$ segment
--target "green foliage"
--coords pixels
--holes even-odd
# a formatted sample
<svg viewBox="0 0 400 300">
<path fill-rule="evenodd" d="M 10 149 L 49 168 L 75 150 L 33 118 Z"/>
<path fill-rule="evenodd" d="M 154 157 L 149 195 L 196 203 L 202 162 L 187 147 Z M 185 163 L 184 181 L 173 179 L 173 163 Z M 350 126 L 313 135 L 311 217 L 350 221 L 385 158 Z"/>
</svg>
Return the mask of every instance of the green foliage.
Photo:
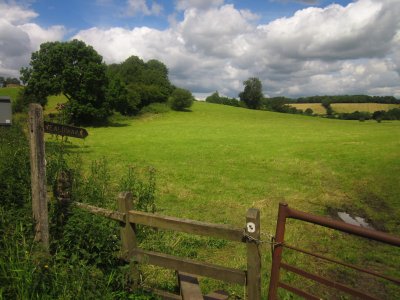
<svg viewBox="0 0 400 300">
<path fill-rule="evenodd" d="M 170 107 L 165 103 L 153 103 L 149 105 L 142 108 L 141 113 L 147 113 L 158 114 L 165 113 L 169 111 L 170 111 Z"/>
<path fill-rule="evenodd" d="M 126 175 L 122 178 L 120 182 L 119 189 L 122 192 L 131 192 L 135 199 L 134 205 L 134 209 L 154 213 L 156 209 L 155 200 L 155 190 L 156 184 L 155 169 L 150 167 L 145 171 L 138 168 L 134 166 L 129 167 Z"/>
<path fill-rule="evenodd" d="M 400 120 L 400 109 L 398 108 L 394 108 L 387 111 L 376 111 L 372 114 L 372 118 L 378 121 L 387 120 Z"/>
<path fill-rule="evenodd" d="M 157 60 L 150 60 L 146 63 L 137 56 L 131 56 L 120 64 L 113 64 L 108 67 L 107 74 L 111 81 L 118 81 L 123 82 L 119 89 L 126 90 L 121 92 L 121 93 L 126 95 L 122 103 L 124 103 L 123 107 L 129 106 L 130 108 L 129 112 L 116 106 L 116 110 L 124 114 L 135 114 L 142 108 L 152 103 L 166 102 L 173 88 L 168 78 L 168 69 L 163 63 Z M 113 94 L 109 97 L 113 102 Z"/>
<path fill-rule="evenodd" d="M 313 115 L 314 112 L 313 111 L 311 108 L 308 108 L 303 112 L 307 115 Z"/>
<path fill-rule="evenodd" d="M 260 80 L 256 77 L 252 77 L 243 82 L 244 86 L 244 91 L 242 91 L 239 95 L 240 100 L 246 103 L 247 107 L 251 109 L 259 109 L 261 106 L 261 101 L 263 97 L 262 88 L 262 84 Z"/>
<path fill-rule="evenodd" d="M 34 242 L 31 227 L 31 206 L 9 210 L 0 205 L 0 299 L 124 299 L 153 299 L 155 298 L 140 291 L 133 292 L 129 290 L 127 279 L 130 269 L 117 263 L 109 265 L 112 269 L 107 270 L 102 263 L 90 264 L 86 262 L 98 257 L 105 256 L 105 252 L 88 254 L 82 251 L 90 247 L 81 240 L 87 237 L 92 251 L 99 251 L 94 240 L 99 234 L 102 238 L 107 235 L 103 232 L 104 227 L 86 225 L 85 229 L 90 230 L 90 236 L 82 230 L 79 242 L 85 248 L 78 248 L 74 240 L 67 244 L 67 238 L 57 247 L 57 251 L 50 256 L 41 253 Z M 69 226 L 82 225 L 75 222 L 71 222 Z M 115 245 L 115 239 L 111 238 L 111 247 Z M 84 219 L 88 221 L 87 216 L 79 215 Z M 100 247 L 100 252 L 106 249 Z M 110 252 L 106 257 L 112 257 Z M 79 259 L 81 255 L 85 259 Z"/>
<path fill-rule="evenodd" d="M 27 102 L 38 102 L 43 105 L 46 104 L 48 96 L 63 93 L 69 100 L 66 107 L 69 117 L 69 122 L 76 123 L 94 123 L 105 122 L 112 112 L 110 104 L 106 100 L 105 93 L 105 89 L 107 85 L 106 66 L 102 62 L 102 58 L 91 46 L 87 46 L 83 41 L 73 40 L 68 42 L 48 42 L 41 45 L 39 51 L 33 53 L 31 58 L 30 67 L 21 69 L 22 79 L 26 86 L 24 90 L 24 97 L 28 98 Z"/>
<path fill-rule="evenodd" d="M 194 99 L 194 98 L 190 91 L 184 89 L 178 88 L 176 88 L 172 93 L 169 99 L 169 104 L 173 110 L 182 111 L 192 106 Z"/>
<path fill-rule="evenodd" d="M 0 89 L 1 87 L 5 87 L 9 84 L 20 85 L 20 80 L 16 78 L 8 77 L 7 78 L 0 76 Z"/>
<path fill-rule="evenodd" d="M 23 129 L 22 125 L 18 123 L 14 123 L 11 127 L 0 127 L 0 203 L 3 205 L 9 205 L 22 206 L 28 201 L 30 193 L 30 176 L 29 153 L 29 149 L 28 142 Z"/>
<path fill-rule="evenodd" d="M 240 103 L 237 99 L 225 97 L 219 95 L 218 90 L 211 95 L 207 97 L 205 101 L 211 103 L 215 103 L 220 104 L 233 106 L 238 107 L 240 107 Z"/>
<path fill-rule="evenodd" d="M 328 117 L 333 115 L 334 112 L 331 106 L 331 102 L 330 104 L 329 100 L 325 99 L 321 102 L 321 104 L 326 110 L 326 114 Z"/>
<path fill-rule="evenodd" d="M 326 95 L 324 96 L 317 96 L 303 97 L 295 99 L 291 99 L 291 101 L 295 101 L 297 103 L 322 103 L 324 100 L 330 103 L 377 103 L 396 104 L 400 104 L 400 100 L 399 100 L 392 96 L 379 96 L 357 95 L 338 95 L 330 96 Z"/>
<path fill-rule="evenodd" d="M 62 240 L 57 241 L 57 251 L 64 254 L 62 255 L 73 263 L 77 262 L 81 262 L 105 269 L 109 269 L 118 264 L 118 260 L 116 254 L 120 247 L 119 229 L 115 221 L 109 220 L 103 217 L 92 215 L 78 208 L 74 208 L 70 213 L 71 214 L 63 228 Z"/>
<path fill-rule="evenodd" d="M 106 207 L 110 202 L 114 200 L 113 195 L 113 191 L 110 180 L 111 178 L 110 172 L 108 168 L 107 160 L 104 158 L 97 161 L 92 161 L 90 167 L 89 174 L 84 175 L 81 167 L 83 163 L 78 159 L 75 160 L 75 165 L 73 168 L 73 192 L 72 196 L 74 201 L 83 202 L 96 205 L 102 207 Z"/>
<path fill-rule="evenodd" d="M 138 105 L 139 107 L 140 101 L 140 96 L 135 90 L 131 88 L 126 86 L 120 79 L 116 78 L 111 78 L 107 90 L 107 97 L 115 110 L 119 112 L 123 115 L 132 115 L 136 114 L 139 110 Z"/>
</svg>

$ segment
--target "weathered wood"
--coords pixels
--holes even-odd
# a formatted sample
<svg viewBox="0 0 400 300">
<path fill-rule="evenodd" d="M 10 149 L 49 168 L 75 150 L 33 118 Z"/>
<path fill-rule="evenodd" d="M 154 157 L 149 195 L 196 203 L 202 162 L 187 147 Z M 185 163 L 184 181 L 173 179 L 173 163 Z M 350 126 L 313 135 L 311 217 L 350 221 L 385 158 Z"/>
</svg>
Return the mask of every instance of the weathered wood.
<svg viewBox="0 0 400 300">
<path fill-rule="evenodd" d="M 145 225 L 158 228 L 194 234 L 213 237 L 240 242 L 244 242 L 243 235 L 243 229 L 236 229 L 220 224 L 215 224 L 184 219 L 159 215 L 138 211 L 131 210 L 129 213 L 129 221 L 133 223 Z"/>
<path fill-rule="evenodd" d="M 41 105 L 33 103 L 29 105 L 29 125 L 30 147 L 31 180 L 33 217 L 35 224 L 35 241 L 39 241 L 47 252 L 49 248 L 49 237 L 48 214 L 47 200 L 46 196 L 47 192 L 46 181 L 46 172 L 44 134 L 43 123 L 43 111 Z"/>
<path fill-rule="evenodd" d="M 204 295 L 204 300 L 228 300 L 229 298 L 229 294 L 225 291 L 218 290 L 208 294 L 205 297 Z"/>
<path fill-rule="evenodd" d="M 199 284 L 198 280 L 194 275 L 187 273 L 182 272 L 178 272 L 178 277 L 181 294 L 183 300 L 204 300 Z"/>
<path fill-rule="evenodd" d="M 158 296 L 163 300 L 182 300 L 182 297 L 179 295 L 167 292 L 162 290 L 156 289 L 151 289 L 148 291 Z"/>
<path fill-rule="evenodd" d="M 260 213 L 258 209 L 252 208 L 248 210 L 246 218 L 246 234 L 251 237 L 247 242 L 247 293 L 248 299 L 256 300 L 261 299 L 261 255 L 259 250 L 259 246 L 257 242 L 260 240 Z"/>
<path fill-rule="evenodd" d="M 102 208 L 78 202 L 74 202 L 74 205 L 89 212 L 94 214 L 97 215 L 103 216 L 107 218 L 122 222 L 124 223 L 125 221 L 125 213 L 120 212 Z"/>
<path fill-rule="evenodd" d="M 63 136 L 67 136 L 72 137 L 85 139 L 88 135 L 88 131 L 87 133 L 86 129 L 72 126 L 61 124 L 49 122 L 44 122 L 44 131 L 47 133 L 59 135 Z"/>
<path fill-rule="evenodd" d="M 199 262 L 184 258 L 181 258 L 157 252 L 147 251 L 138 248 L 134 250 L 134 259 L 141 263 L 145 263 L 171 269 L 216 279 L 231 283 L 243 285 L 246 283 L 246 272 L 241 270 L 234 269 L 215 265 L 203 262 Z"/>
<path fill-rule="evenodd" d="M 120 213 L 125 215 L 124 222 L 121 222 L 121 227 L 120 231 L 122 248 L 121 251 L 122 258 L 131 263 L 131 271 L 130 275 L 133 285 L 132 283 L 133 288 L 137 288 L 140 278 L 138 269 L 137 262 L 133 261 L 134 250 L 137 246 L 136 233 L 136 226 L 134 223 L 130 223 L 127 219 L 127 215 L 128 211 L 133 209 L 133 198 L 131 193 L 127 192 L 123 192 L 118 195 L 118 208 Z"/>
<path fill-rule="evenodd" d="M 122 256 L 129 262 L 133 256 L 133 249 L 137 248 L 136 233 L 135 223 L 126 222 L 121 223 L 121 230 L 120 230 L 122 245 Z M 119 193 L 118 200 L 118 209 L 121 214 L 125 214 L 125 218 L 128 211 L 133 209 L 133 199 L 132 194 L 127 192 Z"/>
</svg>

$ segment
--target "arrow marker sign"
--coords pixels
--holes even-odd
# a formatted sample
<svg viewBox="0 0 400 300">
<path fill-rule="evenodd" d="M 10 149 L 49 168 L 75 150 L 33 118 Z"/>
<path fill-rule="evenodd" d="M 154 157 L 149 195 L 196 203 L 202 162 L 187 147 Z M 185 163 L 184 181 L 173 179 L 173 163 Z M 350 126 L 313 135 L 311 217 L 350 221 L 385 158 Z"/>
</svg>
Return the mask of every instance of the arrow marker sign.
<svg viewBox="0 0 400 300">
<path fill-rule="evenodd" d="M 67 136 L 72 137 L 85 139 L 88 135 L 88 131 L 87 133 L 86 129 L 72 126 L 59 124 L 45 121 L 44 124 L 44 131 L 47 133 L 59 135 L 63 136 Z"/>
</svg>

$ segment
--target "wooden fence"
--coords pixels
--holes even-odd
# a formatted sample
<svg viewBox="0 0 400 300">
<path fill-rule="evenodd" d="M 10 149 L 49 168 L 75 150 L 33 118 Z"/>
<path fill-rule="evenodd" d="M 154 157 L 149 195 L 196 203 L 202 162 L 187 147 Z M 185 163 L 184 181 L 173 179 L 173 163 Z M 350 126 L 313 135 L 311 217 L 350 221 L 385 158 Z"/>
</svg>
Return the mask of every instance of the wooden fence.
<svg viewBox="0 0 400 300">
<path fill-rule="evenodd" d="M 247 211 L 245 229 L 235 228 L 225 225 L 208 223 L 172 217 L 162 216 L 133 210 L 133 201 L 131 193 L 121 193 L 118 197 L 118 211 L 114 211 L 93 206 L 81 203 L 74 203 L 79 207 L 92 213 L 106 217 L 121 222 L 121 227 L 122 257 L 129 262 L 133 261 L 132 278 L 137 282 L 138 270 L 134 263 L 141 263 L 150 264 L 174 270 L 180 273 L 190 274 L 207 277 L 230 283 L 246 286 L 247 299 L 261 299 L 261 257 L 257 243 L 260 239 L 260 214 L 259 210 L 252 208 Z M 161 229 L 170 230 L 192 234 L 218 238 L 243 243 L 245 243 L 247 248 L 247 270 L 241 270 L 169 255 L 163 253 L 148 251 L 139 248 L 136 238 L 136 224 L 139 224 Z M 185 299 L 181 285 L 181 295 L 177 295 L 159 291 L 161 295 L 168 299 Z M 192 295 L 189 299 L 198 299 Z M 218 299 L 209 297 L 208 299 Z"/>
</svg>

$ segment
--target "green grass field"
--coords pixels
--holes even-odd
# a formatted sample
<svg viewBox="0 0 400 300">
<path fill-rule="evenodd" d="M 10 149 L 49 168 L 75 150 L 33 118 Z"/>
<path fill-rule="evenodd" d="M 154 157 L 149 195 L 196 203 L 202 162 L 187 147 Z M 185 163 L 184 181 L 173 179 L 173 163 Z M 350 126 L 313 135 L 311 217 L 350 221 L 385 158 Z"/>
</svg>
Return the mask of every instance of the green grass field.
<svg viewBox="0 0 400 300">
<path fill-rule="evenodd" d="M 13 102 L 16 98 L 20 89 L 21 88 L 14 87 L 10 87 L 8 88 L 0 88 L 0 96 L 9 96 Z"/>
<path fill-rule="evenodd" d="M 336 211 L 345 211 L 365 218 L 375 227 L 399 235 L 400 195 L 399 175 L 400 169 L 400 122 L 395 121 L 373 122 L 345 121 L 251 110 L 207 103 L 195 102 L 191 112 L 171 112 L 159 115 L 146 115 L 136 118 L 114 120 L 114 126 L 98 128 L 88 128 L 89 136 L 85 141 L 73 140 L 85 161 L 105 158 L 115 178 L 124 173 L 129 165 L 152 166 L 157 169 L 157 211 L 162 214 L 243 227 L 247 208 L 254 207 L 261 209 L 262 232 L 274 234 L 278 203 L 284 201 L 294 208 L 317 214 L 335 217 Z M 400 250 L 382 247 L 345 236 L 329 230 L 294 222 L 289 222 L 288 240 L 292 243 L 323 252 L 330 251 L 333 256 L 399 276 Z M 228 243 L 226 247 L 210 251 L 202 248 L 200 256 L 204 260 L 237 267 L 245 267 L 244 248 Z M 302 256 L 287 252 L 287 260 L 339 278 L 349 278 L 349 274 L 331 266 L 322 272 L 319 264 L 313 266 Z M 389 287 L 377 281 L 364 285 L 391 296 L 400 294 L 399 288 Z M 265 249 L 264 277 L 268 274 L 270 266 L 270 253 Z M 289 274 L 284 277 L 291 282 L 302 282 Z M 206 280 L 206 286 L 214 285 Z M 383 251 L 382 255 L 377 255 L 377 251 Z"/>
<path fill-rule="evenodd" d="M 244 228 L 247 208 L 254 207 L 260 209 L 262 232 L 266 234 L 274 234 L 279 202 L 287 202 L 291 207 L 315 214 L 337 218 L 336 213 L 342 211 L 366 218 L 374 227 L 400 236 L 400 187 L 399 183 L 400 161 L 400 121 L 366 122 L 338 120 L 251 110 L 201 102 L 195 102 L 191 112 L 171 112 L 160 114 L 145 114 L 135 118 L 113 117 L 112 126 L 87 128 L 90 135 L 84 140 L 68 139 L 74 145 L 72 149 L 80 154 L 86 168 L 90 167 L 90 161 L 105 159 L 111 171 L 115 186 L 131 164 L 141 167 L 153 166 L 157 172 L 157 211 L 161 214 L 217 223 L 223 223 Z M 387 246 L 383 246 L 303 223 L 288 221 L 286 240 L 291 244 L 394 276 L 400 277 L 400 251 Z M 238 268 L 246 268 L 246 250 L 243 246 L 228 242 L 222 244 L 207 240 L 203 242 L 180 235 L 171 235 L 160 248 L 183 247 L 182 253 L 191 253 L 192 248 L 196 248 L 196 258 L 200 260 Z M 370 292 L 382 298 L 393 299 L 400 297 L 400 288 L 386 283 L 357 275 L 332 265 L 328 265 L 286 250 L 284 256 L 285 260 L 313 272 L 332 277 Z M 173 274 L 148 267 L 144 272 L 149 283 L 156 282 L 163 287 L 170 287 Z M 319 290 L 329 299 L 333 294 L 302 280 L 290 273 L 282 273 L 284 280 L 300 287 L 307 286 L 309 291 Z M 201 283 L 206 291 L 222 288 L 242 297 L 243 287 L 233 287 L 204 278 Z M 262 244 L 264 296 L 266 295 L 271 258 L 268 244 Z M 57 103 L 64 100 L 62 96 L 50 97 L 45 113 L 53 112 Z M 282 293 L 282 298 L 292 299 L 289 295 Z M 150 241 L 147 246 L 154 247 L 154 241 Z M 7 91 L 0 88 L 0 95 Z"/>
</svg>

